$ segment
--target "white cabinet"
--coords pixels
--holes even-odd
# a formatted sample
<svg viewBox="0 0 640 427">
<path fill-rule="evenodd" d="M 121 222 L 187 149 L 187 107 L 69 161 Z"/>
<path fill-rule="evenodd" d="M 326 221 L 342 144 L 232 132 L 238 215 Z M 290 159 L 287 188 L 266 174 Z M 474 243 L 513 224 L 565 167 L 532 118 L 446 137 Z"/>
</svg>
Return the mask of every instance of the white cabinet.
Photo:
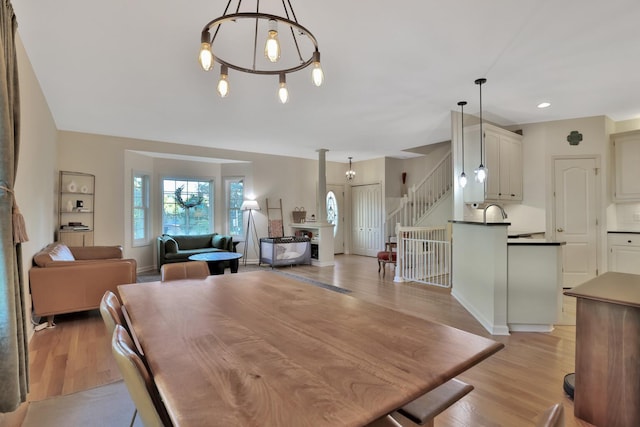
<svg viewBox="0 0 640 427">
<path fill-rule="evenodd" d="M 60 171 L 58 198 L 58 227 L 57 240 L 69 246 L 94 246 L 94 241 L 93 231 L 94 225 L 95 187 L 95 175 L 76 172 Z"/>
<path fill-rule="evenodd" d="M 635 131 L 612 135 L 611 138 L 614 154 L 615 185 L 613 190 L 614 194 L 614 200 L 626 202 L 635 201 L 640 201 L 640 131 Z"/>
<path fill-rule="evenodd" d="M 609 271 L 636 274 L 640 274 L 640 233 L 609 233 L 608 237 L 609 255 L 608 259 L 609 267 Z"/>
<path fill-rule="evenodd" d="M 484 143 L 483 163 L 487 170 L 487 178 L 484 184 L 476 182 L 474 171 L 480 165 L 480 129 L 479 125 L 472 126 L 465 129 L 465 171 L 470 179 L 464 190 L 464 202 L 469 203 L 482 203 L 486 201 L 522 201 L 523 189 L 522 136 L 489 124 L 483 124 L 483 131 L 485 135 Z"/>
</svg>

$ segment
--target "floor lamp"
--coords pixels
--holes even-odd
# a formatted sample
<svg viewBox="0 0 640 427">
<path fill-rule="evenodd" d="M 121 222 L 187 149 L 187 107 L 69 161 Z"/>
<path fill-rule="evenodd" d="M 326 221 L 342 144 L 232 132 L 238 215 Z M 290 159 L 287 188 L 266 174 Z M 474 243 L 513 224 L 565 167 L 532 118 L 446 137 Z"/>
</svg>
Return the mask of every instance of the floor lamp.
<svg viewBox="0 0 640 427">
<path fill-rule="evenodd" d="M 243 265 L 246 265 L 247 259 L 247 254 L 249 242 L 249 238 L 251 226 L 253 225 L 254 239 L 253 243 L 255 249 L 255 245 L 258 240 L 257 229 L 256 231 L 254 219 L 252 213 L 253 210 L 260 210 L 260 206 L 256 200 L 244 200 L 241 206 L 241 210 L 246 211 L 244 210 L 249 210 L 248 216 L 246 232 L 244 249 L 243 258 L 244 258 Z"/>
</svg>

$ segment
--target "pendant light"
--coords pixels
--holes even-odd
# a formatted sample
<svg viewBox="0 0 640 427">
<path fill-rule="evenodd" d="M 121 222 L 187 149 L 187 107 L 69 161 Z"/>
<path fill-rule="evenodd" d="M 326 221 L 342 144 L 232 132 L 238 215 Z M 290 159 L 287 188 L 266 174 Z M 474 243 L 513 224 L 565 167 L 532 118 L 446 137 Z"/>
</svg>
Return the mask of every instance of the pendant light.
<svg viewBox="0 0 640 427">
<path fill-rule="evenodd" d="M 467 178 L 464 169 L 465 164 L 464 163 L 464 106 L 468 103 L 465 101 L 461 101 L 456 104 L 459 105 L 461 109 L 461 131 L 462 163 L 462 172 L 459 177 L 459 184 L 461 188 L 465 187 L 467 183 Z"/>
<path fill-rule="evenodd" d="M 487 80 L 484 78 L 480 78 L 474 81 L 479 87 L 480 115 L 479 113 L 480 119 L 480 163 L 479 167 L 475 171 L 475 177 L 478 182 L 483 183 L 486 179 L 487 174 L 487 170 L 483 164 L 483 156 L 484 134 L 483 130 L 482 107 L 482 84 L 486 83 Z"/>
<path fill-rule="evenodd" d="M 352 168 L 352 157 L 348 157 L 349 163 L 349 169 L 350 170 L 346 171 L 346 178 L 348 181 L 352 181 L 355 177 L 356 173 Z"/>
</svg>

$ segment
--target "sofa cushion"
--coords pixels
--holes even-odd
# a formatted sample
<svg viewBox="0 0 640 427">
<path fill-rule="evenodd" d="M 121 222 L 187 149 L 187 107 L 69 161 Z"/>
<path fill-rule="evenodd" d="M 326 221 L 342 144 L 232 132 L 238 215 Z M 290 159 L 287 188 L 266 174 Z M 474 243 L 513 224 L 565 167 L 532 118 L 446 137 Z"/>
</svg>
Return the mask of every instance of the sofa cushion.
<svg viewBox="0 0 640 427">
<path fill-rule="evenodd" d="M 217 234 L 213 236 L 212 241 L 212 247 L 219 249 L 226 249 L 227 241 L 227 237 L 219 234 Z"/>
<path fill-rule="evenodd" d="M 173 238 L 167 237 L 166 237 L 164 242 L 165 248 L 165 252 L 168 253 L 177 253 L 178 251 L 178 244 Z"/>
<path fill-rule="evenodd" d="M 74 256 L 66 245 L 59 243 L 51 243 L 46 247 L 35 255 L 33 259 L 35 264 L 40 267 L 44 267 L 48 264 L 54 261 L 75 261 Z"/>
<path fill-rule="evenodd" d="M 208 248 L 212 247 L 211 242 L 212 238 L 215 234 L 206 234 L 202 235 L 175 235 L 171 236 L 178 244 L 179 250 L 186 250 L 204 248 Z"/>
</svg>

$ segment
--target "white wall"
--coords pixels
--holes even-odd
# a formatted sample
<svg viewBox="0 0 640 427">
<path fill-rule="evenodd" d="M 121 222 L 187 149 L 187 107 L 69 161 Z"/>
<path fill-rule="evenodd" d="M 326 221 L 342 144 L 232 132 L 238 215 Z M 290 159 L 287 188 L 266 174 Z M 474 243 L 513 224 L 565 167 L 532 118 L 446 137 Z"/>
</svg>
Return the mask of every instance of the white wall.
<svg viewBox="0 0 640 427">
<path fill-rule="evenodd" d="M 16 49 L 19 73 L 21 108 L 20 143 L 19 160 L 15 186 L 16 199 L 25 220 L 29 241 L 22 244 L 23 260 L 22 266 L 25 279 L 24 293 L 27 299 L 26 317 L 31 318 L 31 303 L 28 284 L 28 273 L 34 254 L 53 240 L 56 218 L 54 195 L 57 187 L 58 175 L 55 167 L 57 148 L 57 130 L 52 116 L 21 41 L 18 35 L 16 42 Z M 29 321 L 29 336 L 33 332 Z"/>
<path fill-rule="evenodd" d="M 152 171 L 152 193 L 159 197 L 159 184 L 161 176 L 172 175 L 213 177 L 216 183 L 216 215 L 215 232 L 226 232 L 224 218 L 223 180 L 225 176 L 244 176 L 247 197 L 254 196 L 261 205 L 261 210 L 253 213 L 258 237 L 267 237 L 268 217 L 266 207 L 267 197 L 271 206 L 278 206 L 282 198 L 282 215 L 285 223 L 285 233 L 292 233 L 286 226 L 292 222 L 291 213 L 295 207 L 305 206 L 309 215 L 317 213 L 317 200 L 316 193 L 318 178 L 318 161 L 280 156 L 274 156 L 210 148 L 73 132 L 60 132 L 58 168 L 62 170 L 69 170 L 96 174 L 96 184 L 95 245 L 123 245 L 127 257 L 135 258 L 138 262 L 140 271 L 151 268 L 150 263 L 155 264 L 155 240 L 147 247 L 132 248 L 130 216 L 131 191 L 130 182 L 132 169 Z M 327 184 L 344 180 L 344 170 L 341 164 L 332 165 L 330 161 L 327 166 Z M 156 158 L 151 162 L 139 152 L 171 154 L 196 157 L 195 161 Z M 375 163 L 383 164 L 383 160 L 368 162 L 372 167 L 355 179 L 379 181 L 379 177 L 373 178 L 379 169 Z M 162 234 L 160 214 L 156 212 L 153 221 L 152 235 Z M 225 159 L 244 162 L 224 164 L 211 163 L 209 159 Z M 248 260 L 258 259 L 253 247 L 249 246 Z M 280 219 L 280 211 L 270 209 L 269 216 Z M 238 250 L 245 249 L 239 245 Z"/>
</svg>

